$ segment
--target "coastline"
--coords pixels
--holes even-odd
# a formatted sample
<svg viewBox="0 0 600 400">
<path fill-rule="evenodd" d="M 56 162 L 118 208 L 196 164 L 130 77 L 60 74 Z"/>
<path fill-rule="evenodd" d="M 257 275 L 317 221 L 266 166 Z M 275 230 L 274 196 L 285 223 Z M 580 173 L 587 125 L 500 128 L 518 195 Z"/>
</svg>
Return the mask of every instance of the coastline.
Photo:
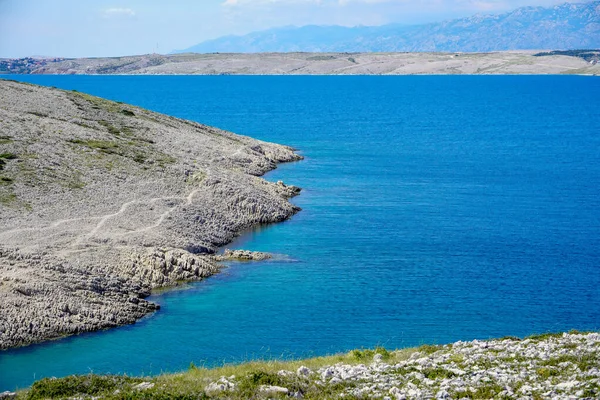
<svg viewBox="0 0 600 400">
<path fill-rule="evenodd" d="M 503 51 L 484 53 L 441 52 L 409 53 L 223 53 L 205 54 L 189 53 L 168 55 L 152 54 L 122 57 L 104 58 L 90 58 L 51 60 L 42 60 L 39 65 L 25 69 L 21 74 L 146 75 L 544 75 L 567 74 L 600 76 L 600 63 L 596 62 L 592 63 L 575 56 L 551 54 L 540 56 L 538 51 Z"/>
<path fill-rule="evenodd" d="M 153 289 L 173 287 L 184 281 L 200 280 L 218 272 L 221 266 L 212 254 L 252 226 L 283 221 L 300 210 L 288 201 L 301 190 L 283 183 L 271 183 L 259 177 L 280 163 L 302 160 L 292 148 L 237 135 L 206 126 L 83 94 L 0 80 L 4 146 L 13 157 L 3 164 L 0 213 L 3 223 L 0 233 L 0 349 L 7 349 L 71 335 L 130 324 L 159 307 L 145 300 Z"/>
</svg>

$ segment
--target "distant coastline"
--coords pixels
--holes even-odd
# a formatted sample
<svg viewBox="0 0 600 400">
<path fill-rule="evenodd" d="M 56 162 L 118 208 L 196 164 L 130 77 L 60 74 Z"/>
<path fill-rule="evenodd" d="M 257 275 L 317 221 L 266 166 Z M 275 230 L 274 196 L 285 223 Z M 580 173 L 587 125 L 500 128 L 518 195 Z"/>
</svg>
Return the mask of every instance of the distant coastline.
<svg viewBox="0 0 600 400">
<path fill-rule="evenodd" d="M 0 59 L 0 74 L 113 75 L 519 75 L 551 75 L 562 74 L 599 76 L 600 72 L 600 51 L 572 50 L 568 51 L 511 51 L 480 53 L 322 53 L 215 53 L 205 54 L 191 53 L 167 55 L 153 54 L 120 57 L 98 58 L 38 58 Z"/>
</svg>

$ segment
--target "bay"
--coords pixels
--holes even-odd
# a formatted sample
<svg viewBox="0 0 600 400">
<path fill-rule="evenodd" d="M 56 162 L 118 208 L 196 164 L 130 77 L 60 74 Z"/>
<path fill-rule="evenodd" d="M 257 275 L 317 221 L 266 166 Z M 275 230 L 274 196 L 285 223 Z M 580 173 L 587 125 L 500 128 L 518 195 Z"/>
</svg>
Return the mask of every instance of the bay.
<svg viewBox="0 0 600 400">
<path fill-rule="evenodd" d="M 27 386 L 40 377 L 92 372 L 103 373 L 151 374 L 185 369 L 191 364 L 212 366 L 258 358 L 304 357 L 379 345 L 391 348 L 554 331 L 600 330 L 600 80 L 592 77 L 564 76 L 279 77 L 191 76 L 10 76 L 20 80 L 94 94 L 266 140 L 295 146 L 307 158 L 302 162 L 282 165 L 265 177 L 304 187 L 302 194 L 293 201 L 304 209 L 287 222 L 257 229 L 240 237 L 231 247 L 274 252 L 282 256 L 271 262 L 231 264 L 222 274 L 183 289 L 152 296 L 163 309 L 133 325 L 0 353 L 0 390 Z"/>
</svg>

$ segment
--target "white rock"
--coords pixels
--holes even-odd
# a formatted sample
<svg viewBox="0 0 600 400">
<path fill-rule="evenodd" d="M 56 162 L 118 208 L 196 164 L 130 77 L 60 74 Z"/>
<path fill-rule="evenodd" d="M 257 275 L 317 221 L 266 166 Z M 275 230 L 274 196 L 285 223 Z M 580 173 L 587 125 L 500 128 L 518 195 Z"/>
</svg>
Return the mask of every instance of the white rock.
<svg viewBox="0 0 600 400">
<path fill-rule="evenodd" d="M 309 368 L 304 366 L 300 366 L 297 371 L 297 375 L 302 376 L 307 376 L 311 374 L 312 372 Z"/>
<path fill-rule="evenodd" d="M 324 380 L 332 376 L 333 376 L 335 371 L 333 367 L 328 367 L 330 368 L 326 368 L 321 374 L 321 379 Z"/>
<path fill-rule="evenodd" d="M 137 390 L 147 390 L 153 388 L 155 385 L 155 383 L 149 382 L 143 382 L 133 387 Z"/>
<path fill-rule="evenodd" d="M 276 393 L 288 394 L 289 392 L 288 388 L 278 386 L 270 385 L 262 385 L 259 387 L 259 391 L 265 393 L 278 394 Z"/>
</svg>

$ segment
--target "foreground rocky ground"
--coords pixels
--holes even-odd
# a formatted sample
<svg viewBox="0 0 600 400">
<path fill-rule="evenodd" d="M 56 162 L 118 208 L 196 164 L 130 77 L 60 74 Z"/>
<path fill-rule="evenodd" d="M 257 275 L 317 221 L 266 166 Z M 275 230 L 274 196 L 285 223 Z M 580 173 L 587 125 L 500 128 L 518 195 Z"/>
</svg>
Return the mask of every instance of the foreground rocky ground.
<svg viewBox="0 0 600 400">
<path fill-rule="evenodd" d="M 265 181 L 258 176 L 275 168 L 277 163 L 302 159 L 290 148 L 237 135 L 214 128 L 83 94 L 0 80 L 0 350 L 67 335 L 130 323 L 159 307 L 144 300 L 153 288 L 172 286 L 181 281 L 198 280 L 217 272 L 220 266 L 213 254 L 242 231 L 255 225 L 282 221 L 300 210 L 287 200 L 300 192 L 297 187 Z"/>
<path fill-rule="evenodd" d="M 571 74 L 600 75 L 600 65 L 598 61 L 598 52 L 593 52 L 595 58 L 579 57 L 575 51 L 572 55 L 565 55 L 560 52 L 536 57 L 537 51 L 508 51 L 488 53 L 272 53 L 228 54 L 224 53 L 202 54 L 193 53 L 168 55 L 154 54 L 124 57 L 35 60 L 31 59 L 11 60 L 0 60 L 0 73 L 53 74 L 136 74 L 151 75 L 162 74 L 239 75 L 403 75 L 426 74 Z"/>
<path fill-rule="evenodd" d="M 193 366 L 186 373 L 162 376 L 152 379 L 98 376 L 93 375 L 58 379 L 45 379 L 34 384 L 31 390 L 20 393 L 18 397 L 34 399 L 51 397 L 60 398 L 171 398 L 194 399 L 202 398 L 245 399 L 251 398 L 364 399 L 594 399 L 600 398 L 600 333 L 568 333 L 533 336 L 524 340 L 513 338 L 485 341 L 458 342 L 442 346 L 429 346 L 392 352 L 380 348 L 373 350 L 355 350 L 345 355 L 292 362 L 251 363 L 212 370 L 200 369 Z"/>
</svg>

